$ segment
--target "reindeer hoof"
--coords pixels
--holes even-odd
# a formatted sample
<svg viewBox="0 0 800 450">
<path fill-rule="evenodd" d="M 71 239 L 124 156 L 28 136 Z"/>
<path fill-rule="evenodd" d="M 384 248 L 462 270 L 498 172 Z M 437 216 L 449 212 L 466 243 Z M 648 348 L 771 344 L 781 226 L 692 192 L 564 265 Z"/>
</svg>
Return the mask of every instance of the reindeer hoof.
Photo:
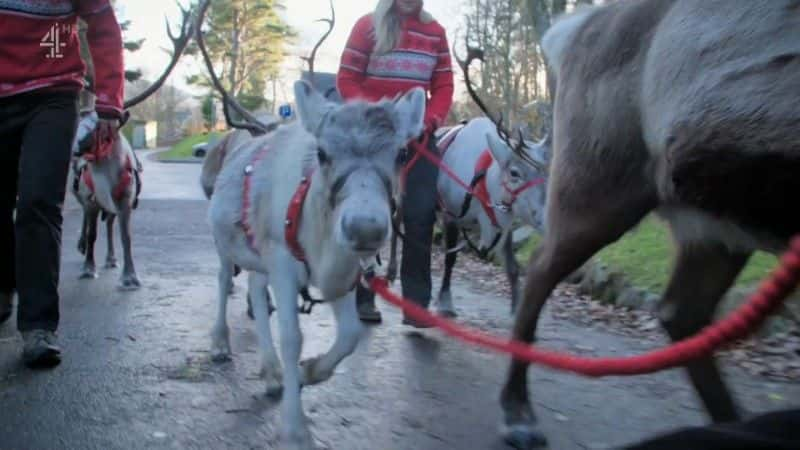
<svg viewBox="0 0 800 450">
<path fill-rule="evenodd" d="M 388 280 L 390 284 L 394 282 L 397 278 L 397 268 L 395 267 L 390 266 L 387 270 L 386 276 L 387 282 Z"/>
<path fill-rule="evenodd" d="M 231 350 L 229 336 L 229 330 L 227 326 L 223 327 L 216 327 L 216 325 L 211 334 L 212 341 L 211 346 L 211 360 L 216 363 L 223 363 L 231 360 Z"/>
<path fill-rule="evenodd" d="M 98 275 L 95 268 L 92 266 L 85 266 L 82 270 L 81 275 L 80 273 L 79 279 L 83 279 L 85 280 L 98 278 Z"/>
<path fill-rule="evenodd" d="M 458 317 L 458 315 L 454 310 L 446 309 L 439 309 L 436 311 L 438 315 L 444 318 L 452 319 Z"/>
<path fill-rule="evenodd" d="M 118 263 L 116 259 L 114 258 L 108 258 L 105 264 L 105 268 L 107 269 L 111 269 L 118 268 Z"/>
<path fill-rule="evenodd" d="M 119 287 L 120 290 L 125 291 L 130 291 L 137 290 L 141 288 L 141 284 L 136 275 L 127 275 L 122 277 Z"/>
<path fill-rule="evenodd" d="M 301 383 L 301 387 L 310 386 L 321 383 L 329 379 L 333 375 L 332 371 L 321 372 L 319 369 L 320 356 L 300 361 Z"/>
<path fill-rule="evenodd" d="M 291 431 L 286 430 L 281 433 L 281 439 L 280 450 L 314 450 L 313 439 L 306 425 L 304 423 L 301 430 Z M 306 420 L 304 416 L 303 423 Z"/>
<path fill-rule="evenodd" d="M 536 430 L 533 426 L 525 424 L 518 424 L 510 426 L 504 426 L 501 432 L 505 442 L 509 445 L 519 450 L 530 450 L 547 446 L 547 439 L 542 433 Z"/>
</svg>

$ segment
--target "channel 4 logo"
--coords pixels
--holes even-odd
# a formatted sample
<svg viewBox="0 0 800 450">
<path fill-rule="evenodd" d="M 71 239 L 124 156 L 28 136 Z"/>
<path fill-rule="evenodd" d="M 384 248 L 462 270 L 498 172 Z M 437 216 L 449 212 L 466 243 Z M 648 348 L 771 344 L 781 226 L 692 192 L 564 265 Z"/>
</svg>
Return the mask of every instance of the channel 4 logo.
<svg viewBox="0 0 800 450">
<path fill-rule="evenodd" d="M 57 23 L 52 26 L 41 40 L 40 47 L 48 49 L 45 55 L 46 59 L 56 59 L 63 58 L 64 54 L 63 50 L 67 45 L 62 35 L 66 34 L 68 37 L 71 33 L 71 26 L 67 25 L 63 26 Z"/>
</svg>

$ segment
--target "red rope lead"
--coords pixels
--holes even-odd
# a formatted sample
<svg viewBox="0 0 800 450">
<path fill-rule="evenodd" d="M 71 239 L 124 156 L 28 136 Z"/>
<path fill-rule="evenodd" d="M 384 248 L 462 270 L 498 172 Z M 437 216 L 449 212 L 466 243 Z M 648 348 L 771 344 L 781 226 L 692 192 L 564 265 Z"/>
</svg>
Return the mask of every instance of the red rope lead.
<svg viewBox="0 0 800 450">
<path fill-rule="evenodd" d="M 417 321 L 435 326 L 447 334 L 468 343 L 511 355 L 518 360 L 593 377 L 645 374 L 683 365 L 693 360 L 709 356 L 723 346 L 748 335 L 757 329 L 770 313 L 777 309 L 800 282 L 800 235 L 792 240 L 790 247 L 781 259 L 781 263 L 768 280 L 764 281 L 749 301 L 723 320 L 706 328 L 697 335 L 675 343 L 665 348 L 638 356 L 615 358 L 585 358 L 544 350 L 523 342 L 498 338 L 480 331 L 460 326 L 449 320 L 433 315 L 426 310 L 391 292 L 385 279 L 375 277 L 369 280 L 370 286 L 374 291 L 390 303 L 401 308 L 406 315 Z"/>
</svg>

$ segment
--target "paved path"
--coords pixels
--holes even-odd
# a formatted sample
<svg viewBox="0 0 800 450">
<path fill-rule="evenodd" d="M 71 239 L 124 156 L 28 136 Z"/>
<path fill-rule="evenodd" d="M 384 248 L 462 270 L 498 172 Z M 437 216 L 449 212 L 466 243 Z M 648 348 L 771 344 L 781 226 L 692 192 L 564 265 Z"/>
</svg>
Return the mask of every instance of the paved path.
<svg viewBox="0 0 800 450">
<path fill-rule="evenodd" d="M 278 406 L 264 397 L 262 383 L 256 377 L 259 358 L 253 323 L 245 317 L 244 278 L 240 277 L 229 309 L 234 360 L 219 366 L 209 362 L 209 332 L 213 317 L 217 264 L 205 216 L 206 205 L 197 182 L 200 165 L 154 163 L 143 157 L 146 165 L 143 200 L 134 218 L 135 256 L 143 288 L 134 294 L 115 291 L 119 270 L 102 272 L 98 280 L 78 281 L 81 258 L 76 249 L 80 211 L 71 198 L 66 205 L 62 283 L 62 343 L 65 350 L 65 363 L 51 372 L 30 372 L 19 364 L 19 340 L 10 323 L 0 328 L 0 449 L 230 449 L 275 448 Z M 496 401 L 507 362 L 506 358 L 465 347 L 434 332 L 410 333 L 400 325 L 399 313 L 383 305 L 385 324 L 367 330 L 360 346 L 327 384 L 306 389 L 303 398 L 319 448 L 385 450 L 506 449 L 496 434 L 500 411 Z M 682 372 L 674 370 L 650 376 L 591 380 L 537 368 L 530 375 L 537 411 L 554 450 L 609 448 L 682 425 L 701 424 L 705 420 Z M 598 354 L 641 353 L 655 344 L 554 320 L 547 314 L 540 329 L 544 346 Z M 729 368 L 728 373 L 740 401 L 754 412 L 800 405 L 800 386 L 763 381 Z M 506 300 L 470 291 L 456 284 L 454 294 L 464 322 L 503 334 L 510 326 Z M 306 334 L 305 354 L 312 355 L 324 350 L 333 338 L 332 318 L 326 308 L 301 321 Z M 98 261 L 104 257 L 105 245 L 98 244 Z"/>
</svg>

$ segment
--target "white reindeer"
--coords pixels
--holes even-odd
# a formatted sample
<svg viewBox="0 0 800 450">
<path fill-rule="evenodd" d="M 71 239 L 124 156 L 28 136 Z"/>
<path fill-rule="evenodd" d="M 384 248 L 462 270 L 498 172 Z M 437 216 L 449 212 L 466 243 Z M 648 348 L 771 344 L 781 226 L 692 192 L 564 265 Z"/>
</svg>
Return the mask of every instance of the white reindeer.
<svg viewBox="0 0 800 450">
<path fill-rule="evenodd" d="M 209 210 L 209 217 L 221 263 L 218 290 L 222 323 L 235 264 L 251 272 L 249 283 L 263 360 L 263 370 L 270 391 L 283 384 L 283 441 L 287 448 L 311 448 L 311 438 L 301 409 L 300 386 L 316 384 L 329 378 L 340 361 L 355 350 L 361 330 L 355 305 L 354 288 L 364 261 L 371 261 L 388 239 L 390 227 L 390 198 L 396 183 L 400 148 L 423 131 L 425 95 L 421 89 L 415 89 L 395 100 L 376 103 L 356 102 L 340 105 L 329 102 L 304 81 L 295 83 L 295 95 L 300 121 L 278 128 L 275 132 L 248 142 L 223 168 L 217 179 Z M 297 300 L 301 287 L 316 286 L 332 307 L 337 323 L 337 338 L 327 353 L 298 364 L 302 346 L 302 336 L 298 321 Z M 281 336 L 282 372 L 272 342 L 265 288 L 268 284 L 272 287 L 277 305 Z M 307 186 L 307 197 L 298 216 L 287 218 L 287 212 L 297 199 L 298 186 Z M 287 221 L 299 221 L 296 242 L 287 241 Z M 306 261 L 300 261 L 294 253 L 298 247 L 302 249 Z M 220 333 L 214 339 L 227 340 L 227 333 Z M 216 347 L 228 346 L 227 342 L 217 342 Z"/>
<path fill-rule="evenodd" d="M 483 57 L 478 50 L 471 48 L 466 62 L 458 60 L 463 71 L 469 92 L 488 117 L 477 118 L 456 126 L 440 129 L 437 133 L 436 139 L 441 161 L 459 180 L 486 194 L 483 200 L 467 193 L 462 185 L 444 170 L 440 170 L 437 182 L 440 211 L 439 217 L 443 227 L 446 252 L 444 273 L 436 304 L 436 313 L 446 317 L 456 317 L 450 289 L 450 281 L 459 248 L 459 232 L 483 259 L 498 248 L 502 252 L 506 273 L 512 290 L 511 311 L 515 310 L 519 296 L 519 265 L 514 254 L 511 236 L 515 220 L 527 224 L 543 233 L 547 168 L 549 156 L 549 137 L 537 143 L 522 139 L 512 140 L 500 122 L 494 122 L 484 104 L 476 94 L 470 81 L 468 67 L 472 60 Z M 388 268 L 388 279 L 396 277 L 396 233 L 393 238 Z M 467 232 L 477 231 L 480 237 L 477 245 L 468 241 Z"/>
<path fill-rule="evenodd" d="M 119 216 L 124 258 L 119 289 L 128 290 L 138 289 L 141 285 L 135 270 L 131 246 L 131 230 L 130 225 L 132 213 L 136 206 L 141 188 L 140 174 L 142 169 L 129 143 L 122 133 L 118 132 L 109 154 L 99 154 L 94 151 L 77 156 L 73 161 L 69 184 L 74 195 L 83 208 L 84 216 L 78 250 L 86 256 L 80 278 L 89 279 L 97 277 L 94 255 L 94 246 L 97 235 L 97 219 L 102 214 L 107 226 L 107 249 L 106 268 L 117 267 L 113 241 L 113 224 L 115 217 Z M 194 21 L 192 10 L 181 8 L 182 16 L 180 34 L 176 36 L 167 24 L 167 32 L 173 44 L 172 58 L 162 75 L 147 89 L 133 98 L 124 102 L 124 109 L 127 110 L 147 99 L 163 85 L 185 50 L 192 35 Z M 73 148 L 74 154 L 79 152 L 78 146 L 95 128 L 98 116 L 94 113 L 82 115 Z"/>
</svg>

